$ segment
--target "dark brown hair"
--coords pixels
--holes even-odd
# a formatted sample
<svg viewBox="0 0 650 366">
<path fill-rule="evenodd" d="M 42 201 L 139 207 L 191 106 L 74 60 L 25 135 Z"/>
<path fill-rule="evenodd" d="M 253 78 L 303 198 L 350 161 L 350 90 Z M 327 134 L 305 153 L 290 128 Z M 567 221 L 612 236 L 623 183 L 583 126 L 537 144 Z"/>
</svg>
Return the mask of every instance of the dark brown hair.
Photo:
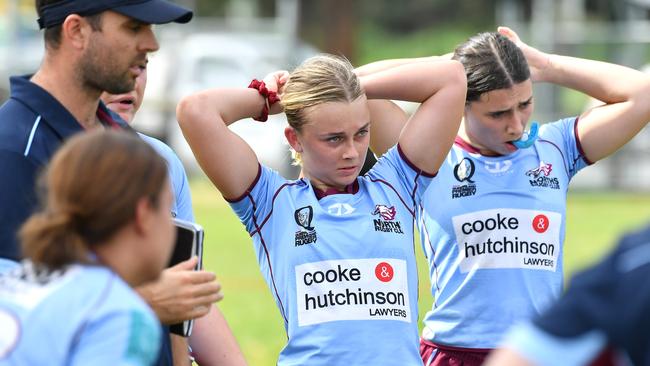
<svg viewBox="0 0 650 366">
<path fill-rule="evenodd" d="M 30 217 L 20 230 L 23 254 L 37 264 L 43 264 L 54 270 L 72 263 L 88 263 L 93 246 L 102 244 L 134 218 L 136 206 L 142 198 L 147 198 L 154 207 L 158 207 L 160 195 L 167 179 L 167 169 L 165 161 L 145 142 L 136 135 L 122 131 L 99 130 L 79 134 L 63 145 L 53 158 L 40 182 L 45 190 L 43 210 Z"/>
<path fill-rule="evenodd" d="M 60 46 L 61 38 L 62 25 L 57 25 L 44 29 L 44 40 L 46 46 L 56 50 Z M 94 31 L 101 31 L 102 12 L 94 15 L 84 16 Z M 65 0 L 35 0 L 35 5 L 38 17 L 41 18 L 43 7 L 63 1 Z"/>
<path fill-rule="evenodd" d="M 509 88 L 530 78 L 530 71 L 525 57 L 517 45 L 501 34 L 494 32 L 480 33 L 472 37 L 462 44 L 458 46 L 454 52 L 452 59 L 457 60 L 463 64 L 466 74 L 468 87 L 466 99 L 467 103 L 478 100 L 482 94 L 494 90 Z"/>
</svg>

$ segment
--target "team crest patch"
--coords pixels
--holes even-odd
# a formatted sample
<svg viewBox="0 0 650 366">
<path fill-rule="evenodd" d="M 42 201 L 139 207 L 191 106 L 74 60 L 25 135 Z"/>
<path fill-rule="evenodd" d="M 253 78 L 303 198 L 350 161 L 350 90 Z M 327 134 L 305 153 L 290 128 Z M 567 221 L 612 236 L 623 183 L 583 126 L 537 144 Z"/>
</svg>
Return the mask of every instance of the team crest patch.
<svg viewBox="0 0 650 366">
<path fill-rule="evenodd" d="M 395 221 L 396 214 L 396 210 L 394 206 L 389 207 L 385 205 L 377 204 L 372 214 L 374 216 L 379 216 L 379 218 L 373 220 L 374 224 L 375 231 L 384 232 L 403 234 L 404 233 L 401 227 L 401 223 L 399 221 Z"/>
<path fill-rule="evenodd" d="M 295 246 L 300 246 L 308 244 L 316 243 L 317 239 L 317 235 L 315 229 L 312 225 L 313 215 L 313 208 L 310 206 L 306 206 L 296 210 L 294 213 L 295 222 L 300 228 L 295 234 Z"/>
<path fill-rule="evenodd" d="M 532 179 L 529 180 L 530 185 L 534 187 L 542 187 L 554 189 L 559 189 L 559 181 L 557 177 L 549 177 L 552 171 L 552 164 L 545 163 L 541 160 L 539 167 L 529 170 L 524 174 Z"/>
<path fill-rule="evenodd" d="M 466 182 L 466 184 L 456 185 L 452 186 L 452 199 L 471 196 L 475 195 L 477 191 L 476 185 L 472 179 L 475 172 L 475 164 L 471 159 L 467 158 L 463 158 L 454 168 L 453 173 L 455 178 L 458 182 L 462 183 Z"/>
</svg>

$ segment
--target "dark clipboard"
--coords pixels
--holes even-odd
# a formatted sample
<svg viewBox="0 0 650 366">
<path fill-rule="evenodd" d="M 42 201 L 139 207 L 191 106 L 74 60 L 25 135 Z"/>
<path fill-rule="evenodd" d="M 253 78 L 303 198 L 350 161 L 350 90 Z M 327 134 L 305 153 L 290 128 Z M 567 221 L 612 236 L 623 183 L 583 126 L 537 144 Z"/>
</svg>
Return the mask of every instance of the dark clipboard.
<svg viewBox="0 0 650 366">
<path fill-rule="evenodd" d="M 177 236 L 173 252 L 168 267 L 171 267 L 196 255 L 199 260 L 194 270 L 202 270 L 202 262 L 204 231 L 202 227 L 195 223 L 175 218 L 173 220 L 177 230 Z M 185 337 L 189 337 L 192 331 L 194 320 L 188 320 L 180 323 L 173 324 L 169 327 L 171 333 Z"/>
</svg>

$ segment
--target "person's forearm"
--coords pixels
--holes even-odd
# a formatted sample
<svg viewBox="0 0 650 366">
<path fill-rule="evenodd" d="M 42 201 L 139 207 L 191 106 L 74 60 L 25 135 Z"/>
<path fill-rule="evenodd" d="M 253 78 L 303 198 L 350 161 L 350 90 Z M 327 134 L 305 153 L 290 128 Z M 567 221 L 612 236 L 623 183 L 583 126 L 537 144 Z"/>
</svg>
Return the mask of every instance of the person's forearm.
<svg viewBox="0 0 650 366">
<path fill-rule="evenodd" d="M 175 366 L 189 366 L 190 364 L 189 350 L 187 338 L 173 334 L 169 334 L 172 352 L 173 364 Z"/>
<path fill-rule="evenodd" d="M 369 75 L 386 70 L 392 68 L 407 64 L 419 62 L 427 62 L 437 60 L 441 58 L 438 56 L 428 56 L 430 57 L 409 58 L 391 59 L 378 61 L 374 62 L 355 68 L 355 74 L 360 77 Z"/>
<path fill-rule="evenodd" d="M 619 103 L 639 97 L 646 97 L 650 86 L 650 77 L 639 71 L 619 65 L 604 62 L 559 55 L 549 55 L 548 64 L 541 72 L 539 81 L 549 82 L 579 91 L 608 104 Z"/>
<path fill-rule="evenodd" d="M 457 61 L 445 60 L 436 60 L 434 61 L 408 63 L 361 77 L 361 82 L 369 99 L 387 99 L 400 100 L 421 103 L 441 89 L 451 83 L 457 82 L 458 78 L 456 77 L 459 63 Z"/>
<path fill-rule="evenodd" d="M 266 102 L 256 89 L 249 88 L 225 88 L 221 89 L 210 89 L 186 97 L 182 99 L 177 108 L 177 115 L 178 119 L 181 124 L 187 120 L 209 120 L 211 124 L 214 120 L 213 115 L 227 126 L 239 120 L 258 116 L 262 110 Z"/>
<path fill-rule="evenodd" d="M 196 360 L 201 366 L 246 366 L 246 361 L 236 340 L 224 317 L 216 305 L 213 305 L 208 314 L 203 317 L 196 319 L 193 332 L 189 339 L 192 350 Z"/>
</svg>

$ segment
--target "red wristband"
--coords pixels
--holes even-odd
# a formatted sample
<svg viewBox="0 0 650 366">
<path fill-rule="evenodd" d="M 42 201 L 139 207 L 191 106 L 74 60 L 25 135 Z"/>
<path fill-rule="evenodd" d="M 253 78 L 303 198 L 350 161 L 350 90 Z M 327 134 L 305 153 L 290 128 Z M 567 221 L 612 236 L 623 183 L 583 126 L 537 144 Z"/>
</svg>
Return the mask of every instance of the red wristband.
<svg viewBox="0 0 650 366">
<path fill-rule="evenodd" d="M 268 90 L 264 82 L 256 79 L 253 79 L 248 87 L 254 89 L 258 90 L 259 94 L 262 95 L 265 100 L 265 103 L 262 110 L 260 116 L 252 118 L 257 121 L 263 122 L 267 121 L 269 113 L 270 107 L 279 100 L 279 98 L 276 92 Z"/>
</svg>

